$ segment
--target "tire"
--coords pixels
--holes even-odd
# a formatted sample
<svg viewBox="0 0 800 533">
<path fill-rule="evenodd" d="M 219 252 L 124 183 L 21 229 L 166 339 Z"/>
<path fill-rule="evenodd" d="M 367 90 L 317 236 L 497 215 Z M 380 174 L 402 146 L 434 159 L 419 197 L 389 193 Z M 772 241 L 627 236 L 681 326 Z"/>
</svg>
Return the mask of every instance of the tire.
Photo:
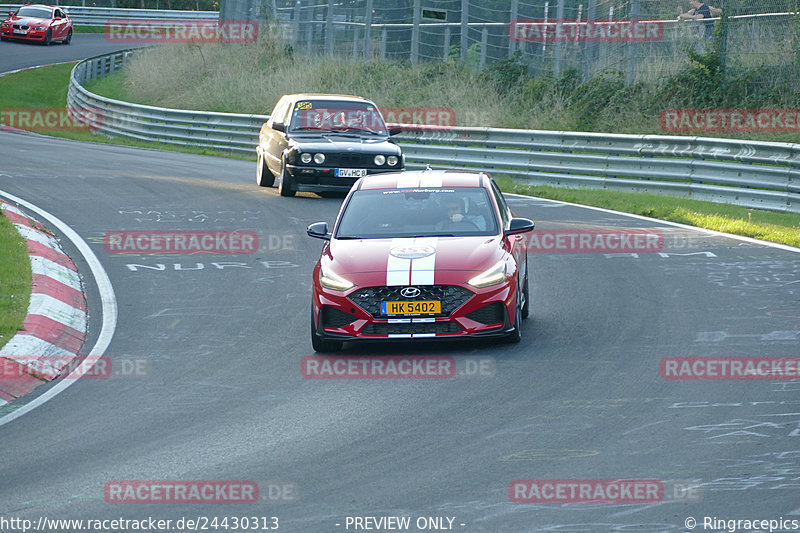
<svg viewBox="0 0 800 533">
<path fill-rule="evenodd" d="M 519 304 L 521 296 L 521 291 L 517 285 L 516 303 L 515 306 L 515 320 L 514 329 L 510 332 L 506 338 L 507 343 L 519 343 L 522 337 L 521 332 L 522 312 L 522 308 Z"/>
<path fill-rule="evenodd" d="M 258 158 L 256 174 L 256 182 L 259 186 L 264 187 L 272 187 L 274 183 L 275 179 L 274 175 L 270 171 L 267 166 L 263 154 L 258 153 Z"/>
<path fill-rule="evenodd" d="M 295 196 L 296 192 L 293 188 L 292 179 L 290 175 L 286 169 L 285 161 L 282 161 L 281 166 L 281 170 L 278 188 L 280 195 L 284 197 L 291 197 Z"/>
<path fill-rule="evenodd" d="M 523 306 L 521 315 L 523 319 L 529 318 L 531 305 L 530 304 L 529 278 L 528 273 L 528 263 L 526 260 L 525 275 L 525 281 L 522 292 L 525 302 Z"/>
<path fill-rule="evenodd" d="M 312 308 L 311 321 L 311 335 L 312 347 L 315 352 L 324 353 L 337 352 L 341 350 L 343 343 L 342 341 L 324 339 L 317 335 L 314 323 L 313 310 Z"/>
<path fill-rule="evenodd" d="M 63 42 L 64 44 L 69 45 L 71 42 L 73 34 L 73 30 L 71 29 L 70 29 L 67 36 Z"/>
<path fill-rule="evenodd" d="M 52 40 L 52 30 L 48 29 L 46 33 L 45 38 L 42 43 L 44 46 L 48 46 L 51 44 Z"/>
</svg>

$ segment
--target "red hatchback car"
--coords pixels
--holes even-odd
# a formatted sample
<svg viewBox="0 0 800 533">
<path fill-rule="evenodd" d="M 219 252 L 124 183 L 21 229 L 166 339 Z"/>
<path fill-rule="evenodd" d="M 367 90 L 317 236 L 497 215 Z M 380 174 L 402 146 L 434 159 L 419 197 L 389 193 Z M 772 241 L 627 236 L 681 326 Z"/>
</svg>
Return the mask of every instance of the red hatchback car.
<svg viewBox="0 0 800 533">
<path fill-rule="evenodd" d="M 38 42 L 47 46 L 52 42 L 62 42 L 70 45 L 73 33 L 73 22 L 63 8 L 36 4 L 29 4 L 21 7 L 15 12 L 9 12 L 9 17 L 0 23 L 0 40 L 21 40 Z"/>
<path fill-rule="evenodd" d="M 531 220 L 514 217 L 498 187 L 486 173 L 425 170 L 373 175 L 359 179 L 345 198 L 331 233 L 325 221 L 309 225 L 307 234 L 325 240 L 320 259 L 314 268 L 311 325 L 312 347 L 319 352 L 338 351 L 345 340 L 448 339 L 500 336 L 517 343 L 521 337 L 521 320 L 529 315 L 528 265 L 525 241 L 520 234 L 532 231 L 535 225 Z"/>
</svg>

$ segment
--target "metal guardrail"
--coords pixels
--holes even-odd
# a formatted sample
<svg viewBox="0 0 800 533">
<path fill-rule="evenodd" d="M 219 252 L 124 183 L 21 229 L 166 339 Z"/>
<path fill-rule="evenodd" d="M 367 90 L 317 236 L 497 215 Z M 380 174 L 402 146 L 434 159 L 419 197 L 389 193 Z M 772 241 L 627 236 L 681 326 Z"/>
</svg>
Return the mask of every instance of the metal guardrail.
<svg viewBox="0 0 800 533">
<path fill-rule="evenodd" d="M 115 8 L 71 6 L 61 6 L 77 26 L 103 27 L 107 21 L 124 19 L 129 20 L 167 21 L 218 20 L 219 11 L 191 11 Z M 0 4 L 0 14 L 4 15 L 21 7 L 24 4 Z"/>
<path fill-rule="evenodd" d="M 440 167 L 491 171 L 523 179 L 530 183 L 668 194 L 777 211 L 800 212 L 800 144 L 775 143 L 683 136 L 632 135 L 461 127 L 430 127 L 404 125 L 405 131 L 396 137 L 405 152 L 408 168 Z M 269 116 L 178 110 L 133 104 L 95 95 L 82 87 L 85 82 L 118 70 L 135 51 L 122 51 L 81 61 L 73 68 L 67 99 L 67 107 L 96 108 L 102 117 L 98 130 L 109 135 L 180 145 L 205 147 L 242 154 L 254 154 L 260 128 Z"/>
</svg>

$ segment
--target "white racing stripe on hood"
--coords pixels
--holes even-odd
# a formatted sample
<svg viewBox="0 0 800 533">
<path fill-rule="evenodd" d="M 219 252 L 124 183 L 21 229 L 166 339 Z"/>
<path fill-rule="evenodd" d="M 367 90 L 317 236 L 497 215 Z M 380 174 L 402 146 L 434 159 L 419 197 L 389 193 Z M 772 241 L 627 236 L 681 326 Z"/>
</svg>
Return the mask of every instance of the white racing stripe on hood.
<svg viewBox="0 0 800 533">
<path fill-rule="evenodd" d="M 434 285 L 435 264 L 436 252 L 426 257 L 412 260 L 410 285 Z M 435 249 L 439 239 L 433 236 L 428 238 L 421 238 L 413 240 L 415 245 L 424 245 L 429 246 Z"/>
<path fill-rule="evenodd" d="M 434 285 L 436 251 L 432 255 L 416 259 L 399 258 L 389 254 L 387 264 L 386 286 L 429 285 Z M 435 251 L 438 241 L 438 237 L 427 237 L 414 239 L 404 238 L 392 239 L 390 250 L 398 247 L 415 245 L 420 246 L 431 246 Z"/>
<path fill-rule="evenodd" d="M 411 265 L 411 259 L 399 258 L 389 254 L 387 264 L 387 277 L 386 282 L 387 286 L 409 285 L 410 281 Z M 392 239 L 390 250 L 408 243 L 410 239 Z"/>
</svg>

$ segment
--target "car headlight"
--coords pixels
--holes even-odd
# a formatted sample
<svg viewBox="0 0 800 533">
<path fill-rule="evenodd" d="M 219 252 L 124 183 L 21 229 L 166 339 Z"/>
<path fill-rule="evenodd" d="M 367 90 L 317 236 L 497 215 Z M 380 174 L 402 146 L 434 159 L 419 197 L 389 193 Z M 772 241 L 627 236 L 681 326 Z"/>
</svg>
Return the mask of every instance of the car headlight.
<svg viewBox="0 0 800 533">
<path fill-rule="evenodd" d="M 320 274 L 320 282 L 323 287 L 336 290 L 346 290 L 353 287 L 353 283 L 332 271 L 329 264 L 330 260 L 324 258 L 321 263 Z"/>
<path fill-rule="evenodd" d="M 311 162 L 312 160 L 312 155 L 309 153 L 302 153 L 300 157 L 302 163 L 307 164 Z"/>
<path fill-rule="evenodd" d="M 45 29 L 45 27 L 43 26 L 38 26 L 31 28 L 34 30 L 40 31 Z"/>
<path fill-rule="evenodd" d="M 395 166 L 398 164 L 399 160 L 397 156 L 392 155 L 387 158 L 387 162 L 389 166 Z"/>
<path fill-rule="evenodd" d="M 500 260 L 500 261 L 485 271 L 469 280 L 468 284 L 474 287 L 479 288 L 495 285 L 504 281 L 507 273 L 506 264 L 505 260 Z"/>
<path fill-rule="evenodd" d="M 386 157 L 383 155 L 378 154 L 374 158 L 374 163 L 376 166 L 380 166 L 384 164 L 386 161 Z"/>
<path fill-rule="evenodd" d="M 325 154 L 321 153 L 316 153 L 313 158 L 314 162 L 318 165 L 321 165 L 325 160 Z"/>
</svg>

